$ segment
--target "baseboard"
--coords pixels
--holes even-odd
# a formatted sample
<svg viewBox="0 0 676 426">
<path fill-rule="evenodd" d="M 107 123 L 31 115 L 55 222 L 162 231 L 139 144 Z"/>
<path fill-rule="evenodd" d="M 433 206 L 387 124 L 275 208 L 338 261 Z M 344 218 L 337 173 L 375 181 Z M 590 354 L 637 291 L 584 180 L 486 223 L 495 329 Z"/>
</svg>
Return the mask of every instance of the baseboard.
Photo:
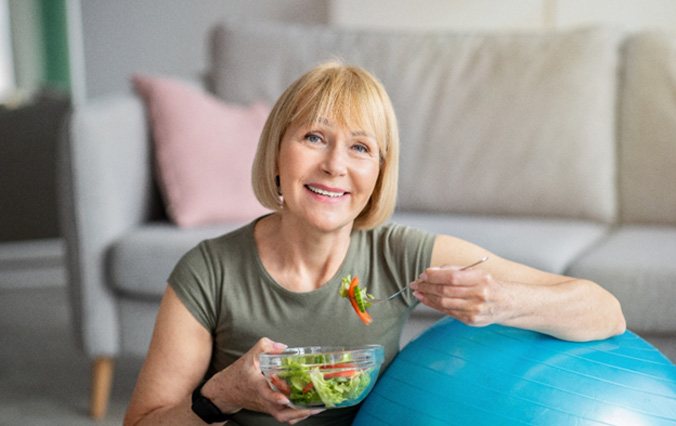
<svg viewBox="0 0 676 426">
<path fill-rule="evenodd" d="M 52 239 L 0 242 L 0 289 L 28 288 L 43 287 L 65 286 L 66 282 L 65 259 L 65 247 L 63 239 Z"/>
</svg>

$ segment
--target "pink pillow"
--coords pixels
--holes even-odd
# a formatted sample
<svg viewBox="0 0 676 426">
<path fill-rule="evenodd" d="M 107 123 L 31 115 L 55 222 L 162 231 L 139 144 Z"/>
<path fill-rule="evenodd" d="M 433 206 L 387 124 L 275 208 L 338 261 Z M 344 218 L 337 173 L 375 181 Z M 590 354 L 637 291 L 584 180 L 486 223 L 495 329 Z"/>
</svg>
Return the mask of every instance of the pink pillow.
<svg viewBox="0 0 676 426">
<path fill-rule="evenodd" d="M 211 95 L 185 82 L 167 78 L 134 75 L 131 79 L 136 90 L 144 100 L 149 114 L 154 142 L 158 181 L 169 218 L 181 227 L 188 227 L 228 221 L 235 221 L 252 219 L 266 212 L 254 196 L 251 181 L 251 169 L 258 140 L 269 111 L 267 106 L 260 104 L 247 107 L 225 103 Z"/>
</svg>

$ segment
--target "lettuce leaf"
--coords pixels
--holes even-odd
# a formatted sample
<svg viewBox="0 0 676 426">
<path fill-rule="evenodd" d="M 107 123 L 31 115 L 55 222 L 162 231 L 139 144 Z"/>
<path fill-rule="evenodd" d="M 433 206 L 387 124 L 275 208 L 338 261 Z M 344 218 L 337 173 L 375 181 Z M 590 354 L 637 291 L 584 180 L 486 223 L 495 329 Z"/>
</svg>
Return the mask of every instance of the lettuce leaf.
<svg viewBox="0 0 676 426">
<path fill-rule="evenodd" d="M 290 392 L 289 399 L 294 405 L 303 406 L 318 406 L 322 404 L 328 408 L 332 408 L 356 399 L 368 388 L 371 380 L 370 371 L 356 370 L 353 376 L 325 378 L 325 372 L 316 365 L 322 362 L 320 354 L 316 359 L 308 359 L 302 356 L 297 359 L 291 358 L 285 359 L 286 370 L 278 375 L 289 384 Z M 340 362 L 349 361 L 349 359 L 345 359 Z"/>
</svg>

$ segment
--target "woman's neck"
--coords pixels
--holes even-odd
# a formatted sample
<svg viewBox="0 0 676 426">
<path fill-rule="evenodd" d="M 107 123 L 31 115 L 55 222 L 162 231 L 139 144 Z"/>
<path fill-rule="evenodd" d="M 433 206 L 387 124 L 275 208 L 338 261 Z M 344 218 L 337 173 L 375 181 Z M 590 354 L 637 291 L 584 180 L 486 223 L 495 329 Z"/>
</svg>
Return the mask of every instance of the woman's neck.
<svg viewBox="0 0 676 426">
<path fill-rule="evenodd" d="M 351 227 L 346 227 L 330 232 L 326 232 L 298 225 L 278 214 L 273 214 L 258 221 L 254 231 L 254 236 L 261 261 L 269 274 L 281 285 L 291 291 L 302 292 L 312 291 L 320 287 L 335 275 L 347 255 L 350 243 Z"/>
</svg>

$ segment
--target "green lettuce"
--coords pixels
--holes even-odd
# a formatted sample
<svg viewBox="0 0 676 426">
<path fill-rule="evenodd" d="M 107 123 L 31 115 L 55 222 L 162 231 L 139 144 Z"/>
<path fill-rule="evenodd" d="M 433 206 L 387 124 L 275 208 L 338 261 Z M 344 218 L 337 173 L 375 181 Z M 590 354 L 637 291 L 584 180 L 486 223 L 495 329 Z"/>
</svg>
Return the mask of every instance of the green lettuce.
<svg viewBox="0 0 676 426">
<path fill-rule="evenodd" d="M 339 405 L 347 401 L 357 399 L 368 386 L 370 382 L 370 375 L 363 372 L 360 372 L 350 377 L 340 377 L 325 379 L 319 369 L 315 368 L 310 371 L 310 376 L 315 389 L 325 406 L 331 408 Z"/>
<path fill-rule="evenodd" d="M 296 406 L 318 406 L 322 405 L 331 408 L 345 404 L 360 397 L 363 392 L 368 388 L 371 381 L 370 371 L 355 370 L 353 375 L 338 377 L 325 377 L 331 375 L 322 370 L 317 364 L 323 364 L 323 355 L 291 357 L 284 360 L 285 371 L 278 373 L 279 377 L 287 382 L 290 388 L 289 400 Z M 349 356 L 342 360 L 339 362 L 350 362 Z M 325 367 L 330 369 L 330 364 Z"/>
</svg>

